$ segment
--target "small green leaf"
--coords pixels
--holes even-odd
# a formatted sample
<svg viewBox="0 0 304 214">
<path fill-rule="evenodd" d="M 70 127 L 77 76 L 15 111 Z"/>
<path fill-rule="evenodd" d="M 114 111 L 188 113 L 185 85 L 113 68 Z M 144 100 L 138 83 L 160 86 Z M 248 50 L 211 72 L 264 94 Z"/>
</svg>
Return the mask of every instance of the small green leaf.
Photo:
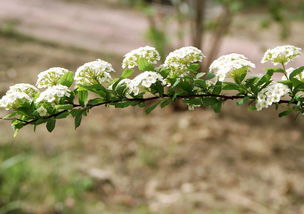
<svg viewBox="0 0 304 214">
<path fill-rule="evenodd" d="M 79 90 L 78 91 L 79 104 L 82 106 L 86 106 L 87 105 L 88 95 L 88 91 L 86 90 L 81 89 Z"/>
<path fill-rule="evenodd" d="M 272 75 L 274 73 L 285 73 L 284 69 L 280 68 L 267 68 L 266 71 L 267 72 Z"/>
<path fill-rule="evenodd" d="M 153 104 L 146 109 L 145 112 L 147 114 L 151 113 L 160 103 L 161 102 L 157 102 Z"/>
<path fill-rule="evenodd" d="M 18 134 L 20 129 L 15 129 L 14 132 L 13 137 L 16 138 Z"/>
<path fill-rule="evenodd" d="M 154 71 L 154 66 L 145 59 L 143 58 L 139 58 L 138 61 L 138 67 L 140 71 Z"/>
<path fill-rule="evenodd" d="M 218 103 L 218 102 L 217 98 L 213 97 L 206 97 L 202 99 L 202 105 L 207 106 L 211 106 L 217 103 Z"/>
<path fill-rule="evenodd" d="M 18 112 L 13 112 L 6 114 L 3 118 L 5 119 L 10 118 L 14 116 L 18 115 Z"/>
<path fill-rule="evenodd" d="M 57 105 L 54 107 L 58 110 L 68 110 L 73 109 L 73 105 L 69 104 L 66 104 L 62 105 Z"/>
<path fill-rule="evenodd" d="M 88 105 L 94 105 L 104 102 L 104 99 L 102 98 L 96 98 L 92 99 L 88 101 Z"/>
<path fill-rule="evenodd" d="M 213 105 L 212 104 L 212 109 L 213 109 L 215 113 L 219 113 L 221 110 L 222 106 L 222 102 L 218 101 L 218 102 Z"/>
<path fill-rule="evenodd" d="M 74 73 L 70 71 L 66 73 L 61 77 L 60 82 L 60 84 L 65 86 L 69 87 L 73 84 L 74 78 Z"/>
<path fill-rule="evenodd" d="M 235 90 L 239 91 L 240 90 L 240 86 L 234 83 L 230 82 L 224 82 L 223 85 L 223 90 Z"/>
<path fill-rule="evenodd" d="M 198 79 L 199 79 L 207 74 L 205 73 L 201 72 L 197 74 L 195 78 Z"/>
<path fill-rule="evenodd" d="M 238 84 L 240 85 L 243 81 L 245 78 L 247 74 L 247 72 L 245 71 L 238 71 L 240 72 L 236 72 L 233 77 L 234 81 Z"/>
<path fill-rule="evenodd" d="M 69 114 L 69 111 L 65 111 L 60 114 L 56 116 L 56 119 L 63 119 L 69 116 L 70 112 Z"/>
<path fill-rule="evenodd" d="M 168 105 L 172 102 L 172 100 L 168 98 L 169 99 L 163 99 L 165 100 L 161 101 L 160 105 L 162 109 L 163 108 Z"/>
<path fill-rule="evenodd" d="M 103 86 L 99 84 L 95 84 L 97 85 L 85 86 L 82 85 L 80 88 L 82 88 L 97 94 L 102 97 L 106 98 L 106 100 L 109 96 L 109 91 Z"/>
<path fill-rule="evenodd" d="M 195 72 L 199 71 L 200 67 L 200 64 L 196 63 L 193 64 L 189 65 L 191 66 L 188 66 L 189 71 L 193 73 L 197 73 Z"/>
<path fill-rule="evenodd" d="M 74 119 L 74 121 L 75 129 L 79 127 L 81 123 L 82 118 L 82 114 L 77 114 Z"/>
<path fill-rule="evenodd" d="M 134 72 L 134 70 L 132 69 L 124 69 L 124 71 L 122 73 L 121 77 L 123 78 L 127 78 L 131 76 Z"/>
<path fill-rule="evenodd" d="M 300 67 L 296 69 L 292 72 L 291 73 L 289 76 L 290 80 L 291 79 L 300 74 L 304 71 L 304 66 L 303 66 L 301 67 Z"/>
<path fill-rule="evenodd" d="M 49 119 L 47 122 L 46 127 L 49 132 L 52 132 L 54 129 L 56 124 L 56 120 L 52 118 L 53 119 Z"/>
<path fill-rule="evenodd" d="M 258 109 L 256 107 L 252 105 L 253 106 L 248 106 L 248 110 L 254 111 Z"/>
<path fill-rule="evenodd" d="M 242 105 L 249 101 L 251 99 L 248 97 L 244 97 L 246 98 L 241 99 L 235 103 L 238 105 Z"/>
<path fill-rule="evenodd" d="M 206 76 L 205 80 L 209 80 L 214 78 L 215 76 L 215 74 L 213 73 L 208 73 Z"/>
<path fill-rule="evenodd" d="M 283 117 L 288 115 L 293 111 L 290 109 L 285 111 L 284 111 L 280 113 L 279 112 L 279 117 Z"/>
<path fill-rule="evenodd" d="M 217 82 L 214 87 L 212 93 L 213 94 L 220 94 L 222 90 L 222 82 Z"/>
</svg>

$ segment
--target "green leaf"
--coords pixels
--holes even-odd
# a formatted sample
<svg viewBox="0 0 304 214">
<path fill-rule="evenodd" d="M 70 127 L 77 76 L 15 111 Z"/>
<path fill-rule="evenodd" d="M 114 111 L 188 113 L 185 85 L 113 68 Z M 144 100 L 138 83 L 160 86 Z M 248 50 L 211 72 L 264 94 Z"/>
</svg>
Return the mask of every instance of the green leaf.
<svg viewBox="0 0 304 214">
<path fill-rule="evenodd" d="M 70 71 L 66 73 L 61 77 L 60 82 L 60 84 L 65 86 L 69 87 L 73 84 L 74 78 L 74 73 Z"/>
<path fill-rule="evenodd" d="M 82 112 L 81 114 L 77 114 L 74 118 L 74 121 L 75 129 L 79 127 L 81 123 L 82 117 Z"/>
<path fill-rule="evenodd" d="M 303 66 L 301 67 L 300 67 L 296 69 L 292 72 L 291 73 L 289 76 L 290 80 L 291 79 L 300 74 L 304 71 L 304 66 Z"/>
<path fill-rule="evenodd" d="M 111 104 L 113 105 L 117 108 L 125 108 L 131 106 L 137 105 L 138 103 L 138 101 L 124 101 L 120 102 Z"/>
<path fill-rule="evenodd" d="M 88 95 L 88 91 L 86 90 L 81 89 L 79 90 L 78 91 L 79 104 L 82 106 L 86 106 L 87 105 Z"/>
<path fill-rule="evenodd" d="M 240 85 L 243 81 L 245 78 L 247 74 L 247 72 L 236 72 L 234 76 L 233 77 L 234 81 L 238 84 Z"/>
<path fill-rule="evenodd" d="M 222 82 L 217 82 L 214 86 L 212 93 L 213 94 L 220 94 L 222 90 Z"/>
<path fill-rule="evenodd" d="M 10 118 L 14 116 L 18 115 L 18 112 L 13 112 L 6 114 L 3 118 L 5 119 Z"/>
<path fill-rule="evenodd" d="M 205 73 L 201 72 L 197 74 L 195 78 L 198 79 L 199 79 L 207 74 Z"/>
<path fill-rule="evenodd" d="M 293 83 L 291 80 L 281 80 L 283 81 L 278 81 L 278 82 L 283 84 L 289 87 L 290 89 L 292 87 Z"/>
<path fill-rule="evenodd" d="M 58 110 L 68 110 L 73 109 L 73 105 L 69 104 L 66 104 L 62 105 L 57 105 L 54 107 Z"/>
<path fill-rule="evenodd" d="M 279 117 L 283 117 L 288 115 L 293 111 L 290 109 L 285 111 L 284 111 L 280 113 L 279 112 Z"/>
<path fill-rule="evenodd" d="M 16 138 L 18 134 L 20 129 L 15 129 L 14 132 L 13 137 Z"/>
<path fill-rule="evenodd" d="M 172 86 L 172 88 L 175 88 L 181 81 L 181 79 L 180 78 L 176 78 Z"/>
<path fill-rule="evenodd" d="M 69 116 L 70 112 L 68 111 L 64 111 L 64 112 L 56 116 L 56 119 L 63 119 Z"/>
<path fill-rule="evenodd" d="M 212 104 L 212 109 L 213 109 L 215 113 L 219 113 L 221 110 L 222 106 L 222 102 L 218 101 L 218 102 L 213 105 Z"/>
<path fill-rule="evenodd" d="M 195 81 L 194 79 L 194 84 L 199 87 L 204 89 L 205 91 L 207 89 L 207 85 L 205 80 L 200 79 L 196 79 Z"/>
<path fill-rule="evenodd" d="M 206 97 L 202 99 L 202 105 L 207 106 L 211 106 L 217 103 L 218 103 L 218 102 L 217 98 L 213 97 Z"/>
<path fill-rule="evenodd" d="M 134 72 L 134 70 L 132 69 L 124 69 L 124 71 L 122 73 L 121 77 L 125 79 L 126 78 L 130 77 Z"/>
<path fill-rule="evenodd" d="M 145 112 L 147 114 L 151 113 L 160 103 L 161 102 L 157 102 L 153 104 L 146 109 Z"/>
<path fill-rule="evenodd" d="M 46 127 L 49 132 L 52 132 L 54 129 L 56 124 L 56 120 L 52 118 L 53 119 L 49 119 L 47 122 Z"/>
<path fill-rule="evenodd" d="M 191 66 L 188 66 L 189 71 L 193 73 L 197 73 L 195 72 L 199 71 L 200 67 L 200 64 L 196 63 L 193 64 L 189 65 Z"/>
<path fill-rule="evenodd" d="M 81 88 L 86 89 L 94 93 L 98 94 L 98 95 L 107 99 L 108 99 L 109 95 L 109 91 L 103 86 L 99 84 L 94 84 L 96 85 L 86 86 L 80 86 Z"/>
<path fill-rule="evenodd" d="M 163 99 L 165 100 L 161 101 L 160 105 L 162 109 L 163 108 L 171 103 L 173 101 L 171 99 L 167 98 L 168 99 Z"/>
<path fill-rule="evenodd" d="M 284 69 L 280 68 L 267 68 L 266 71 L 267 72 L 270 74 L 271 72 L 271 76 L 273 73 L 285 73 Z"/>
<path fill-rule="evenodd" d="M 240 90 L 240 86 L 234 83 L 230 82 L 223 82 L 223 88 L 221 89 L 226 90 L 235 90 L 239 91 Z"/>
<path fill-rule="evenodd" d="M 79 127 L 81 123 L 82 119 L 82 116 L 85 115 L 86 115 L 86 109 L 75 109 L 70 112 L 73 117 L 74 117 L 74 121 L 75 129 Z"/>
<path fill-rule="evenodd" d="M 248 106 L 248 110 L 254 111 L 258 109 L 254 106 Z"/>
<path fill-rule="evenodd" d="M 102 98 L 96 98 L 92 99 L 88 101 L 88 105 L 94 105 L 104 102 L 104 99 Z"/>
<path fill-rule="evenodd" d="M 187 79 L 183 79 L 179 84 L 179 88 L 190 94 L 192 94 L 193 90 L 193 86 L 194 87 L 192 83 L 189 83 L 191 82 Z"/>
<path fill-rule="evenodd" d="M 238 105 L 242 105 L 248 102 L 250 99 L 249 97 L 244 97 L 246 98 L 241 99 L 235 103 Z"/>
<path fill-rule="evenodd" d="M 143 58 L 139 58 L 138 61 L 138 67 L 140 71 L 154 71 L 154 66 L 145 59 Z"/>
<path fill-rule="evenodd" d="M 256 85 L 257 87 L 262 85 L 265 84 L 269 83 L 271 79 L 272 75 L 266 74 L 265 75 L 261 77 L 259 81 L 258 81 Z"/>
<path fill-rule="evenodd" d="M 205 80 L 209 80 L 214 78 L 215 76 L 215 74 L 213 73 L 208 73 L 206 76 Z"/>
<path fill-rule="evenodd" d="M 158 93 L 161 97 L 164 93 L 164 86 L 160 83 L 162 82 L 157 81 L 156 83 L 151 86 L 152 94 Z"/>
</svg>

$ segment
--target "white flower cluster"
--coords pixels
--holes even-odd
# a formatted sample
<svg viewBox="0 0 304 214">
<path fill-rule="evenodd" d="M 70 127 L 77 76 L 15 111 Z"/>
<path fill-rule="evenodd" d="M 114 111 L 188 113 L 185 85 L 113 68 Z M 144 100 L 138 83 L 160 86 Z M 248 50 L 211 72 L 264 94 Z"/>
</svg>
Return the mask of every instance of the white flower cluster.
<svg viewBox="0 0 304 214">
<path fill-rule="evenodd" d="M 90 62 L 86 63 L 78 68 L 75 74 L 75 81 L 77 85 L 83 85 L 87 86 L 97 84 L 101 84 L 105 82 L 108 82 L 112 80 L 110 73 L 115 71 L 110 63 L 107 62 L 100 59 Z"/>
<path fill-rule="evenodd" d="M 0 100 L 0 108 L 5 108 L 6 110 L 15 109 L 16 109 L 22 105 L 26 103 L 30 104 L 31 103 L 33 99 L 30 96 L 23 92 L 16 92 L 14 93 L 6 93 Z"/>
<path fill-rule="evenodd" d="M 131 94 L 138 95 L 140 91 L 140 89 L 148 89 L 154 84 L 158 81 L 164 86 L 168 84 L 166 82 L 161 75 L 155 72 L 149 71 L 147 71 L 140 74 L 133 79 L 132 80 L 128 79 L 126 79 L 122 80 L 119 84 L 125 84 L 127 87 L 128 93 Z"/>
<path fill-rule="evenodd" d="M 212 84 L 217 82 L 218 81 L 223 81 L 227 77 L 232 77 L 236 74 L 246 72 L 246 73 L 250 71 L 250 69 L 255 68 L 255 64 L 254 64 L 248 60 L 245 56 L 240 54 L 233 53 L 231 54 L 225 55 L 220 57 L 214 61 L 213 62 L 210 66 L 209 68 L 209 72 L 214 74 L 216 78 L 214 78 L 208 82 L 208 83 Z"/>
<path fill-rule="evenodd" d="M 301 55 L 302 49 L 291 45 L 287 45 L 283 46 L 279 46 L 275 48 L 267 50 L 263 57 L 260 63 L 271 62 L 275 65 L 280 64 L 286 64 L 288 63 L 300 55 Z"/>
<path fill-rule="evenodd" d="M 40 103 L 46 102 L 47 103 L 52 103 L 56 102 L 61 98 L 65 97 L 69 97 L 71 92 L 68 87 L 61 85 L 57 85 L 48 88 L 40 94 L 38 98 L 35 101 L 35 103 L 39 104 Z"/>
<path fill-rule="evenodd" d="M 53 86 L 60 84 L 60 80 L 68 71 L 67 69 L 58 67 L 54 67 L 52 68 L 51 68 L 38 74 L 38 79 L 36 84 L 38 88 L 45 88 Z"/>
<path fill-rule="evenodd" d="M 11 93 L 22 92 L 27 94 L 28 96 L 33 97 L 39 93 L 39 90 L 34 86 L 30 84 L 24 83 L 18 83 L 20 84 L 16 84 L 12 86 L 10 86 L 9 91 L 8 89 L 7 93 Z"/>
<path fill-rule="evenodd" d="M 164 64 L 164 68 L 168 69 L 170 70 L 169 77 L 174 77 L 183 76 L 187 74 L 187 67 L 193 63 L 200 62 L 203 60 L 204 56 L 202 52 L 202 51 L 195 47 L 190 46 L 188 47 L 184 47 L 176 50 L 170 53 L 166 58 Z"/>
<path fill-rule="evenodd" d="M 160 55 L 158 51 L 153 47 L 148 46 L 144 46 L 146 47 L 143 47 L 133 50 L 125 55 L 122 63 L 122 67 L 125 68 L 133 68 L 137 66 L 138 66 L 138 60 L 141 58 L 145 59 L 148 62 L 152 64 L 157 64 L 157 63 L 160 59 Z"/>
<path fill-rule="evenodd" d="M 258 97 L 258 99 L 256 105 L 257 110 L 259 111 L 270 106 L 274 103 L 276 103 L 280 101 L 281 97 L 289 93 L 290 92 L 289 88 L 285 85 L 281 83 L 277 83 L 273 82 L 259 92 Z"/>
<path fill-rule="evenodd" d="M 7 91 L 5 96 L 3 96 L 0 100 L 0 108 L 4 108 L 8 110 L 11 109 L 15 109 L 19 106 L 25 103 L 30 103 L 32 102 L 34 97 L 39 93 L 38 89 L 34 86 L 29 84 L 24 83 L 20 83 L 12 86 L 11 85 L 8 91 Z"/>
</svg>

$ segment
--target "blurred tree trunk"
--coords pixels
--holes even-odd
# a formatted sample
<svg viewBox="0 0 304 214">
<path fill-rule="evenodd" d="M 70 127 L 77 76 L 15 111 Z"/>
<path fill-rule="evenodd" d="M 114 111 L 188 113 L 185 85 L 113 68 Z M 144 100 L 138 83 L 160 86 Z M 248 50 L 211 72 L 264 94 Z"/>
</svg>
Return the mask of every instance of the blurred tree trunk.
<svg viewBox="0 0 304 214">
<path fill-rule="evenodd" d="M 193 22 L 192 27 L 192 42 L 193 46 L 197 47 L 197 48 L 201 49 L 203 41 L 204 29 L 205 10 L 206 4 L 206 0 L 193 0 L 192 4 L 192 8 L 194 12 Z"/>
<path fill-rule="evenodd" d="M 211 40 L 211 45 L 208 54 L 206 62 L 204 65 L 204 66 L 203 70 L 207 71 L 210 65 L 218 54 L 220 50 L 224 36 L 226 35 L 230 28 L 233 18 L 233 14 L 230 9 L 229 6 L 230 5 L 226 5 L 221 15 L 218 17 L 217 26 L 214 32 L 213 33 Z"/>
</svg>

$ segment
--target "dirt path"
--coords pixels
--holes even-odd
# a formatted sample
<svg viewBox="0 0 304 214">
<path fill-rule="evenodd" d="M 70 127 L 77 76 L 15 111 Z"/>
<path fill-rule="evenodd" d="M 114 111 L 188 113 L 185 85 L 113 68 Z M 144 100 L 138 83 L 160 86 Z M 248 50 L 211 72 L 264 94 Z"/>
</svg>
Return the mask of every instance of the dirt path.
<svg viewBox="0 0 304 214">
<path fill-rule="evenodd" d="M 133 49 L 146 44 L 143 36 L 147 26 L 146 19 L 140 14 L 133 11 L 129 11 L 120 9 L 109 8 L 105 6 L 96 6 L 84 4 L 66 2 L 58 0 L 47 1 L 41 0 L 27 0 L 25 4 L 23 0 L 0 0 L 0 23 L 9 19 L 21 21 L 17 27 L 18 30 L 27 34 L 59 43 L 93 50 L 97 51 L 113 53 L 121 55 Z M 281 43 L 272 40 L 268 41 L 264 40 L 259 42 L 232 37 L 227 37 L 224 41 L 220 54 L 235 52 L 244 54 L 257 64 L 258 69 L 262 67 L 259 62 L 264 50 L 260 47 L 272 47 Z M 299 66 L 299 63 L 294 64 Z"/>
<path fill-rule="evenodd" d="M 18 29 L 28 34 L 44 38 L 56 42 L 99 51 L 104 51 L 118 53 L 124 53 L 133 48 L 144 45 L 142 33 L 146 28 L 146 21 L 138 14 L 124 10 L 114 9 L 109 10 L 108 8 L 100 7 L 96 8 L 85 4 L 73 4 L 55 0 L 50 1 L 36 0 L 27 0 L 25 4 L 23 0 L 0 0 L 0 20 L 8 20 L 6 19 L 21 20 Z"/>
</svg>

